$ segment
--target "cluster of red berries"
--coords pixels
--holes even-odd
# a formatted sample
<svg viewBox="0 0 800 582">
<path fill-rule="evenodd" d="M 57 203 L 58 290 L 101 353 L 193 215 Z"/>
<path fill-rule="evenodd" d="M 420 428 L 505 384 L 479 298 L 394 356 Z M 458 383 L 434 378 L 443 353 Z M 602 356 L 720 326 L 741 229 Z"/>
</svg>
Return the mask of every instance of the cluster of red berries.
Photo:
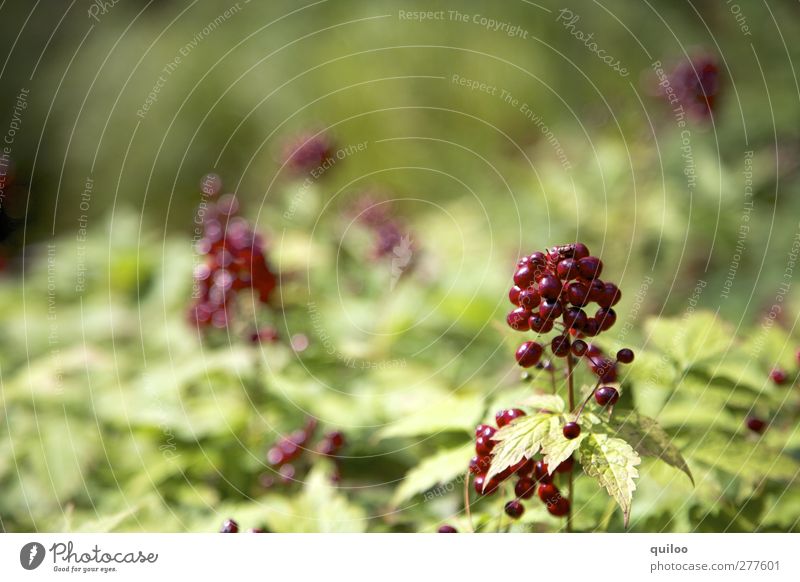
<svg viewBox="0 0 800 582">
<path fill-rule="evenodd" d="M 226 519 L 223 523 L 219 533 L 239 533 L 239 525 L 235 520 L 231 519 Z M 265 533 L 265 530 L 258 528 L 252 528 L 248 530 L 248 533 Z"/>
<path fill-rule="evenodd" d="M 256 293 L 261 303 L 268 302 L 277 284 L 277 277 L 272 271 L 266 257 L 264 243 L 261 237 L 253 231 L 248 222 L 238 215 L 239 205 L 236 197 L 230 193 L 216 198 L 220 184 L 216 181 L 210 193 L 216 200 L 204 203 L 197 215 L 202 225 L 202 236 L 196 243 L 196 252 L 205 258 L 195 269 L 194 275 L 195 287 L 193 295 L 197 297 L 189 312 L 189 322 L 202 328 L 227 328 L 231 320 L 232 311 L 237 293 L 248 288 Z M 210 182 L 208 176 L 204 181 L 204 189 Z"/>
<path fill-rule="evenodd" d="M 282 161 L 292 174 L 298 175 L 303 174 L 324 166 L 328 162 L 333 159 L 335 146 L 331 137 L 324 132 L 304 131 L 287 139 L 282 148 Z"/>
<path fill-rule="evenodd" d="M 516 520 L 525 512 L 522 500 L 528 500 L 536 493 L 552 515 L 560 517 L 567 515 L 570 507 L 569 500 L 561 495 L 551 476 L 545 463 L 540 460 L 524 459 L 515 465 L 507 468 L 487 481 L 486 476 L 492 461 L 492 452 L 495 445 L 493 438 L 499 428 L 506 426 L 515 419 L 525 415 L 524 411 L 513 408 L 498 411 L 495 416 L 497 427 L 485 424 L 478 425 L 475 432 L 476 437 L 475 446 L 477 455 L 472 458 L 469 464 L 469 471 L 474 477 L 474 489 L 478 495 L 492 495 L 497 491 L 502 483 L 513 476 L 517 478 L 514 489 L 516 498 L 505 505 L 505 513 Z M 569 473 L 573 467 L 573 460 L 571 456 L 554 471 L 558 473 Z"/>
<path fill-rule="evenodd" d="M 507 314 L 507 323 L 513 329 L 521 332 L 532 331 L 542 335 L 556 329 L 557 333 L 548 344 L 554 356 L 562 358 L 572 354 L 579 357 L 586 356 L 591 369 L 602 381 L 609 382 L 616 380 L 615 362 L 603 356 L 595 346 L 591 349 L 581 338 L 596 336 L 612 327 L 618 319 L 613 308 L 621 298 L 621 292 L 615 284 L 600 279 L 604 263 L 598 258 L 590 255 L 589 249 L 581 242 L 551 248 L 547 253 L 535 252 L 519 261 L 513 278 L 514 283 L 509 292 L 509 300 L 517 307 Z M 544 350 L 543 345 L 535 341 L 527 341 L 517 349 L 516 359 L 520 366 L 528 368 L 539 364 Z M 599 307 L 591 317 L 584 308 L 593 303 Z M 579 338 L 573 344 L 571 336 Z"/>
<path fill-rule="evenodd" d="M 704 54 L 682 62 L 675 67 L 669 77 L 670 82 L 676 95 L 689 115 L 697 119 L 706 119 L 710 117 L 717 103 L 720 83 L 720 74 L 717 59 L 712 55 Z"/>
<path fill-rule="evenodd" d="M 289 484 L 294 481 L 297 473 L 297 465 L 305 451 L 309 450 L 308 444 L 313 438 L 317 425 L 315 418 L 308 418 L 303 427 L 281 438 L 270 447 L 266 455 L 267 462 L 277 473 L 277 480 L 283 484 Z M 325 434 L 313 449 L 319 454 L 333 459 L 336 466 L 334 480 L 338 480 L 339 469 L 337 460 L 337 456 L 345 443 L 344 434 L 339 431 L 333 431 Z M 276 484 L 276 477 L 274 472 L 261 474 L 260 482 L 263 487 L 268 488 Z"/>
</svg>

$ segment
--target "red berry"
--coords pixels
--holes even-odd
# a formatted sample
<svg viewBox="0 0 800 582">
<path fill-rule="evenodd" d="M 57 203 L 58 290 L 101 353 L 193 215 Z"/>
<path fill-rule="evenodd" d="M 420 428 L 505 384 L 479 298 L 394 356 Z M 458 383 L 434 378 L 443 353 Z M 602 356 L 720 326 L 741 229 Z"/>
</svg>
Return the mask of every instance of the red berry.
<svg viewBox="0 0 800 582">
<path fill-rule="evenodd" d="M 544 275 L 539 282 L 538 288 L 539 294 L 542 298 L 553 300 L 557 299 L 561 293 L 562 289 L 562 284 L 554 275 Z"/>
<path fill-rule="evenodd" d="M 568 473 L 573 470 L 574 462 L 574 458 L 575 457 L 571 456 L 559 464 L 555 471 L 555 472 L 563 474 L 564 473 Z"/>
<path fill-rule="evenodd" d="M 569 500 L 564 497 L 560 497 L 552 503 L 547 504 L 547 508 L 548 512 L 555 516 L 560 517 L 566 516 L 569 512 L 570 506 Z"/>
<path fill-rule="evenodd" d="M 239 533 L 239 528 L 238 523 L 232 519 L 228 519 L 224 521 L 224 522 L 220 531 L 222 533 Z"/>
<path fill-rule="evenodd" d="M 475 449 L 479 456 L 489 456 L 494 448 L 495 444 L 490 438 L 482 436 L 476 437 L 475 445 Z"/>
<path fill-rule="evenodd" d="M 586 245 L 582 243 L 575 243 L 573 249 L 574 247 L 573 254 L 573 258 L 577 260 L 590 256 L 590 251 Z"/>
<path fill-rule="evenodd" d="M 538 461 L 534 464 L 533 471 L 533 477 L 537 482 L 542 483 L 546 483 L 550 482 L 551 478 L 548 472 L 548 468 L 547 464 L 542 461 Z"/>
<path fill-rule="evenodd" d="M 573 354 L 577 357 L 581 357 L 588 351 L 588 346 L 585 341 L 580 339 L 576 339 L 572 344 L 571 349 Z"/>
<path fill-rule="evenodd" d="M 787 380 L 787 375 L 781 368 L 776 368 L 771 371 L 770 376 L 771 380 L 777 385 L 783 385 Z"/>
<path fill-rule="evenodd" d="M 764 420 L 751 416 L 746 419 L 746 425 L 748 429 L 756 433 L 761 434 L 766 429 L 767 424 Z"/>
<path fill-rule="evenodd" d="M 568 335 L 556 335 L 551 341 L 551 349 L 554 355 L 561 357 L 566 357 L 570 352 L 570 340 Z"/>
<path fill-rule="evenodd" d="M 515 493 L 518 498 L 524 499 L 528 499 L 532 497 L 535 492 L 536 486 L 534 480 L 528 477 L 521 477 L 517 482 L 515 486 Z"/>
<path fill-rule="evenodd" d="M 489 425 L 481 424 L 476 427 L 475 436 L 477 437 L 482 436 L 487 438 L 491 438 L 495 434 L 497 429 Z"/>
<path fill-rule="evenodd" d="M 567 258 L 558 263 L 556 272 L 558 277 L 563 280 L 570 280 L 576 277 L 578 273 L 576 260 L 572 258 Z"/>
<path fill-rule="evenodd" d="M 517 500 L 513 500 L 506 503 L 504 508 L 507 515 L 513 519 L 517 519 L 523 515 L 524 511 L 524 507 L 522 503 Z"/>
<path fill-rule="evenodd" d="M 506 409 L 496 412 L 495 419 L 499 428 L 508 425 L 512 421 L 517 418 L 521 416 L 525 416 L 525 412 L 519 409 L 513 408 L 515 409 Z"/>
<path fill-rule="evenodd" d="M 534 282 L 535 276 L 534 269 L 530 266 L 526 265 L 519 268 L 515 273 L 513 278 L 515 285 L 522 289 L 528 288 Z"/>
<path fill-rule="evenodd" d="M 438 533 L 458 533 L 456 528 L 452 526 L 448 525 L 443 525 L 438 528 Z"/>
<path fill-rule="evenodd" d="M 588 317 L 584 311 L 578 307 L 570 307 L 564 312 L 563 317 L 564 325 L 568 328 L 580 331 L 584 329 L 588 321 Z"/>
<path fill-rule="evenodd" d="M 547 333 L 553 329 L 554 325 L 554 321 L 551 319 L 547 319 L 538 314 L 533 314 L 529 320 L 529 325 L 531 330 L 540 333 Z"/>
<path fill-rule="evenodd" d="M 575 306 L 580 307 L 587 305 L 589 301 L 589 288 L 586 284 L 579 282 L 573 282 L 568 285 L 567 290 L 567 298 L 570 303 Z"/>
<path fill-rule="evenodd" d="M 525 368 L 531 367 L 537 364 L 541 357 L 543 349 L 539 343 L 532 341 L 527 341 L 518 348 L 515 355 L 517 361 L 519 365 Z"/>
<path fill-rule="evenodd" d="M 600 406 L 615 405 L 619 398 L 619 394 L 617 390 L 610 386 L 601 386 L 595 393 L 595 400 Z"/>
<path fill-rule="evenodd" d="M 580 425 L 576 422 L 569 422 L 564 425 L 562 430 L 563 434 L 566 438 L 571 440 L 576 438 L 580 435 L 581 431 Z"/>
<path fill-rule="evenodd" d="M 509 299 L 511 303 L 518 306 L 520 305 L 519 298 L 520 294 L 522 290 L 519 286 L 513 286 L 509 291 Z"/>
<path fill-rule="evenodd" d="M 557 300 L 547 299 L 542 301 L 539 307 L 539 315 L 546 320 L 554 320 L 561 316 L 563 309 L 561 303 Z"/>
<path fill-rule="evenodd" d="M 630 364 L 634 359 L 634 353 L 631 349 L 623 348 L 618 351 L 616 357 L 617 361 L 624 364 Z"/>
<path fill-rule="evenodd" d="M 597 302 L 600 306 L 608 308 L 611 307 L 619 302 L 621 298 L 621 292 L 615 284 L 607 282 L 605 283 L 603 291 L 598 295 Z"/>
<path fill-rule="evenodd" d="M 491 462 L 491 457 L 487 456 L 475 456 L 470 460 L 469 467 L 469 472 L 474 475 L 485 474 L 488 470 L 490 466 Z"/>
<path fill-rule="evenodd" d="M 611 328 L 615 324 L 616 320 L 616 315 L 615 311 L 611 308 L 601 308 L 595 313 L 595 319 L 598 323 L 601 330 L 605 331 Z"/>
<path fill-rule="evenodd" d="M 538 495 L 540 499 L 544 502 L 549 504 L 554 502 L 560 497 L 560 493 L 557 487 L 553 483 L 549 482 L 540 484 L 538 488 Z"/>
<path fill-rule="evenodd" d="M 602 262 L 599 258 L 590 256 L 579 259 L 577 266 L 580 276 L 586 279 L 594 279 L 600 276 L 603 267 Z"/>
<path fill-rule="evenodd" d="M 531 315 L 530 311 L 523 307 L 518 307 L 507 314 L 507 324 L 514 330 L 523 332 L 529 330 L 529 319 Z"/>
<path fill-rule="evenodd" d="M 519 295 L 519 305 L 526 309 L 531 310 L 539 306 L 541 299 L 539 293 L 533 287 L 529 287 L 521 292 Z"/>
</svg>

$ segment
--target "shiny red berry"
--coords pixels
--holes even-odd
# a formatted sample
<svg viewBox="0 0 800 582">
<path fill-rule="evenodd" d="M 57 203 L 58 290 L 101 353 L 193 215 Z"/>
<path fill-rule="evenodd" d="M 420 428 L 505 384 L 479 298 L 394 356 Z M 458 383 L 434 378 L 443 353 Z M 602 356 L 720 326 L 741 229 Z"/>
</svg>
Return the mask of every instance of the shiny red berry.
<svg viewBox="0 0 800 582">
<path fill-rule="evenodd" d="M 535 276 L 535 272 L 532 266 L 526 265 L 519 268 L 515 273 L 513 278 L 515 285 L 522 289 L 528 288 L 534 282 Z"/>
<path fill-rule="evenodd" d="M 580 282 L 573 282 L 568 285 L 567 290 L 567 299 L 573 306 L 582 307 L 588 304 L 589 300 L 589 286 Z"/>
<path fill-rule="evenodd" d="M 582 243 L 575 243 L 573 246 L 573 258 L 577 260 L 590 256 L 590 251 L 586 245 Z"/>
<path fill-rule="evenodd" d="M 501 410 L 496 413 L 495 418 L 497 425 L 500 428 L 507 425 L 517 418 L 521 416 L 525 416 L 526 413 L 520 409 L 514 408 L 512 409 L 507 409 Z"/>
<path fill-rule="evenodd" d="M 519 305 L 525 309 L 532 310 L 540 305 L 541 299 L 539 293 L 533 287 L 529 287 L 521 292 L 519 295 Z"/>
<path fill-rule="evenodd" d="M 531 312 L 522 306 L 517 308 L 508 313 L 507 318 L 507 324 L 513 329 L 517 331 L 527 331 L 530 329 L 529 324 L 529 320 L 531 316 Z"/>
<path fill-rule="evenodd" d="M 547 299 L 542 301 L 539 307 L 539 315 L 546 320 L 554 320 L 561 316 L 563 309 L 561 303 L 557 300 Z"/>
<path fill-rule="evenodd" d="M 543 298 L 553 300 L 557 299 L 561 293 L 562 289 L 562 284 L 554 275 L 546 275 L 540 279 L 538 286 L 539 295 Z"/>
<path fill-rule="evenodd" d="M 558 278 L 565 280 L 570 280 L 576 277 L 578 273 L 576 260 L 572 258 L 566 258 L 558 263 L 556 271 Z"/>
<path fill-rule="evenodd" d="M 611 308 L 604 308 L 600 307 L 595 314 L 595 319 L 598 323 L 599 326 L 602 331 L 605 331 L 611 328 L 616 322 L 616 315 L 615 311 Z"/>
<path fill-rule="evenodd" d="M 557 487 L 553 483 L 549 482 L 540 484 L 538 488 L 538 495 L 540 499 L 544 502 L 549 504 L 554 502 L 560 497 L 560 493 Z"/>
<path fill-rule="evenodd" d="M 475 434 L 476 437 L 482 436 L 487 438 L 491 438 L 495 434 L 497 429 L 493 426 L 484 424 L 481 424 L 476 427 Z"/>
<path fill-rule="evenodd" d="M 224 521 L 224 522 L 220 531 L 222 533 L 239 533 L 239 528 L 238 523 L 232 519 L 228 519 Z"/>
<path fill-rule="evenodd" d="M 577 266 L 580 276 L 586 279 L 593 279 L 599 277 L 602 271 L 602 261 L 596 257 L 589 256 L 579 259 Z"/>
<path fill-rule="evenodd" d="M 538 461 L 534 464 L 533 471 L 533 477 L 537 482 L 541 483 L 545 483 L 550 482 L 551 478 L 548 472 L 548 468 L 547 464 L 542 461 Z"/>
<path fill-rule="evenodd" d="M 617 390 L 610 386 L 602 386 L 595 391 L 595 401 L 601 406 L 612 405 L 616 404 L 619 398 L 619 394 Z"/>
<path fill-rule="evenodd" d="M 584 340 L 578 339 L 572 343 L 571 350 L 573 354 L 577 357 L 581 357 L 588 351 L 588 346 Z"/>
<path fill-rule="evenodd" d="M 570 307 L 564 311 L 563 318 L 564 325 L 568 328 L 580 331 L 584 329 L 588 321 L 588 317 L 584 310 L 578 307 Z"/>
<path fill-rule="evenodd" d="M 480 436 L 476 438 L 475 445 L 475 450 L 479 456 L 489 456 L 491 453 L 495 445 L 494 441 L 487 437 Z"/>
<path fill-rule="evenodd" d="M 602 307 L 610 308 L 611 307 L 619 302 L 621 298 L 621 292 L 615 284 L 607 282 L 604 285 L 603 291 L 597 296 L 597 303 Z"/>
<path fill-rule="evenodd" d="M 504 509 L 506 514 L 513 519 L 517 519 L 523 515 L 524 511 L 524 506 L 519 500 L 513 500 L 506 503 Z"/>
<path fill-rule="evenodd" d="M 554 326 L 554 321 L 551 319 L 547 319 L 538 314 L 533 314 L 529 319 L 529 325 L 531 330 L 541 334 L 550 332 Z"/>
<path fill-rule="evenodd" d="M 570 503 L 568 499 L 564 497 L 559 497 L 552 503 L 547 504 L 547 509 L 549 513 L 555 516 L 560 517 L 566 516 L 569 512 L 570 508 Z"/>
<path fill-rule="evenodd" d="M 539 343 L 532 341 L 527 341 L 518 348 L 515 355 L 517 361 L 519 365 L 525 368 L 531 367 L 537 364 L 541 357 L 543 349 Z"/>
<path fill-rule="evenodd" d="M 470 460 L 469 467 L 469 472 L 474 475 L 485 474 L 488 470 L 490 466 L 491 462 L 491 457 L 487 456 L 475 456 Z"/>
<path fill-rule="evenodd" d="M 566 357 L 570 352 L 570 340 L 568 335 L 556 335 L 551 341 L 551 350 L 553 354 L 559 357 Z"/>
<path fill-rule="evenodd" d="M 569 473 L 573 469 L 574 465 L 574 458 L 575 457 L 571 456 L 559 464 L 555 471 L 556 472 L 561 474 L 565 473 Z"/>
<path fill-rule="evenodd" d="M 624 364 L 630 364 L 634 359 L 634 353 L 631 349 L 623 348 L 618 351 L 616 357 L 617 361 Z"/>
<path fill-rule="evenodd" d="M 534 480 L 528 477 L 521 477 L 515 485 L 515 495 L 519 498 L 524 499 L 528 499 L 532 497 L 536 490 L 536 485 Z"/>
<path fill-rule="evenodd" d="M 564 425 L 562 430 L 564 437 L 571 440 L 577 438 L 581 433 L 581 429 L 579 424 L 575 422 L 569 422 Z"/>
<path fill-rule="evenodd" d="M 456 528 L 452 526 L 448 525 L 443 525 L 438 528 L 438 533 L 458 533 Z"/>
<path fill-rule="evenodd" d="M 511 303 L 517 306 L 520 306 L 519 297 L 522 290 L 519 286 L 512 286 L 509 292 L 509 299 Z"/>
<path fill-rule="evenodd" d="M 771 381 L 777 385 L 783 385 L 787 380 L 787 375 L 781 368 L 776 368 L 771 371 L 770 375 Z"/>
</svg>

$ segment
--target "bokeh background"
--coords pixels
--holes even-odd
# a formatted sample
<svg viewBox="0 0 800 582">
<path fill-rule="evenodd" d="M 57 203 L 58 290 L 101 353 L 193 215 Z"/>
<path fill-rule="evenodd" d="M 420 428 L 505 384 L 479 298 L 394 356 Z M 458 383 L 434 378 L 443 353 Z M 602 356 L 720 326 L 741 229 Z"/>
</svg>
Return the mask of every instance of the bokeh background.
<svg viewBox="0 0 800 582">
<path fill-rule="evenodd" d="M 461 483 L 475 423 L 525 392 L 512 356 L 517 340 L 504 325 L 508 289 L 517 257 L 561 242 L 582 240 L 600 257 L 623 292 L 619 323 L 607 345 L 626 344 L 643 353 L 626 377 L 628 404 L 659 418 L 682 448 L 697 479 L 694 487 L 673 469 L 645 466 L 630 527 L 644 531 L 740 531 L 797 529 L 800 516 L 795 349 L 800 99 L 797 64 L 800 9 L 795 1 L 654 3 L 623 0 L 566 5 L 552 2 L 177 1 L 57 2 L 9 0 L 1 4 L 0 131 L 5 149 L 0 237 L 0 529 L 214 531 L 225 518 L 272 531 L 432 531 L 443 522 L 463 523 Z M 268 308 L 243 298 L 228 328 L 201 332 L 186 322 L 197 258 L 195 231 L 202 176 L 215 172 L 264 241 L 280 285 Z M 712 115 L 688 115 L 682 125 L 657 87 L 656 61 L 668 72 L 704 57 L 720 71 Z M 318 436 L 341 430 L 347 442 L 335 462 L 309 448 L 290 477 L 278 475 L 265 456 L 271 445 L 310 419 L 316 419 Z M 356 219 L 365 199 L 383 207 L 412 255 L 398 271 L 395 255 L 374 253 L 375 233 Z M 286 158 L 287 142 L 318 133 L 341 155 L 319 177 L 293 171 Z M 585 531 L 622 529 L 621 521 L 589 482 L 579 486 L 576 526 Z M 760 438 L 743 428 L 746 416 L 782 419 Z M 531 510 L 518 528 L 559 529 L 558 521 Z M 669 332 L 691 326 L 690 345 L 676 352 Z M 480 501 L 475 516 L 489 527 L 498 502 Z M 788 371 L 790 385 L 776 388 L 768 377 L 777 365 Z M 589 44 L 618 60 L 626 75 L 603 62 Z M 278 339 L 253 343 L 249 336 L 268 327 Z M 410 15 L 419 10 L 438 13 L 422 21 Z"/>
</svg>

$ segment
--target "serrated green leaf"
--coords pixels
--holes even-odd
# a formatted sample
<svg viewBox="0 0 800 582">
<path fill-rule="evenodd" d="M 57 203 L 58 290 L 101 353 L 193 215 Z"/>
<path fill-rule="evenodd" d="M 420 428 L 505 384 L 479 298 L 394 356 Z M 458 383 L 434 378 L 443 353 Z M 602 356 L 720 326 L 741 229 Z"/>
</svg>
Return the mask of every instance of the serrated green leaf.
<svg viewBox="0 0 800 582">
<path fill-rule="evenodd" d="M 527 416 L 521 417 L 502 428 L 494 435 L 493 440 L 497 443 L 494 448 L 492 462 L 485 479 L 487 483 L 494 476 L 525 458 L 531 458 L 539 452 L 543 441 L 547 438 L 554 426 L 560 426 L 559 415 L 545 412 L 541 412 Z"/>
<path fill-rule="evenodd" d="M 657 458 L 685 473 L 694 485 L 694 478 L 687 464 L 680 451 L 672 441 L 672 439 L 654 419 L 640 414 L 632 410 L 624 415 L 614 416 L 609 423 L 610 427 L 615 431 L 617 436 L 628 442 L 639 455 Z"/>
<path fill-rule="evenodd" d="M 538 393 L 531 396 L 524 401 L 524 404 L 536 410 L 544 410 L 552 412 L 562 413 L 565 411 L 566 407 L 564 400 L 560 396 L 553 394 Z"/>
<path fill-rule="evenodd" d="M 402 483 L 397 489 L 392 500 L 392 505 L 396 506 L 418 494 L 440 484 L 448 483 L 457 477 L 465 474 L 469 459 L 473 453 L 473 442 L 462 446 L 445 450 L 427 458 L 407 473 Z"/>
<path fill-rule="evenodd" d="M 725 472 L 745 481 L 754 484 L 766 479 L 788 482 L 798 479 L 799 474 L 796 462 L 780 451 L 772 448 L 763 440 L 754 440 L 730 437 L 717 433 L 707 433 L 696 439 L 694 447 L 685 449 L 687 457 L 708 467 Z"/>
<path fill-rule="evenodd" d="M 583 440 L 579 449 L 580 461 L 583 468 L 587 475 L 595 478 L 602 487 L 616 500 L 623 512 L 625 527 L 629 522 L 633 492 L 636 488 L 634 480 L 640 475 L 635 467 L 641 463 L 640 457 L 628 443 L 621 439 L 602 434 L 592 433 Z"/>
</svg>

